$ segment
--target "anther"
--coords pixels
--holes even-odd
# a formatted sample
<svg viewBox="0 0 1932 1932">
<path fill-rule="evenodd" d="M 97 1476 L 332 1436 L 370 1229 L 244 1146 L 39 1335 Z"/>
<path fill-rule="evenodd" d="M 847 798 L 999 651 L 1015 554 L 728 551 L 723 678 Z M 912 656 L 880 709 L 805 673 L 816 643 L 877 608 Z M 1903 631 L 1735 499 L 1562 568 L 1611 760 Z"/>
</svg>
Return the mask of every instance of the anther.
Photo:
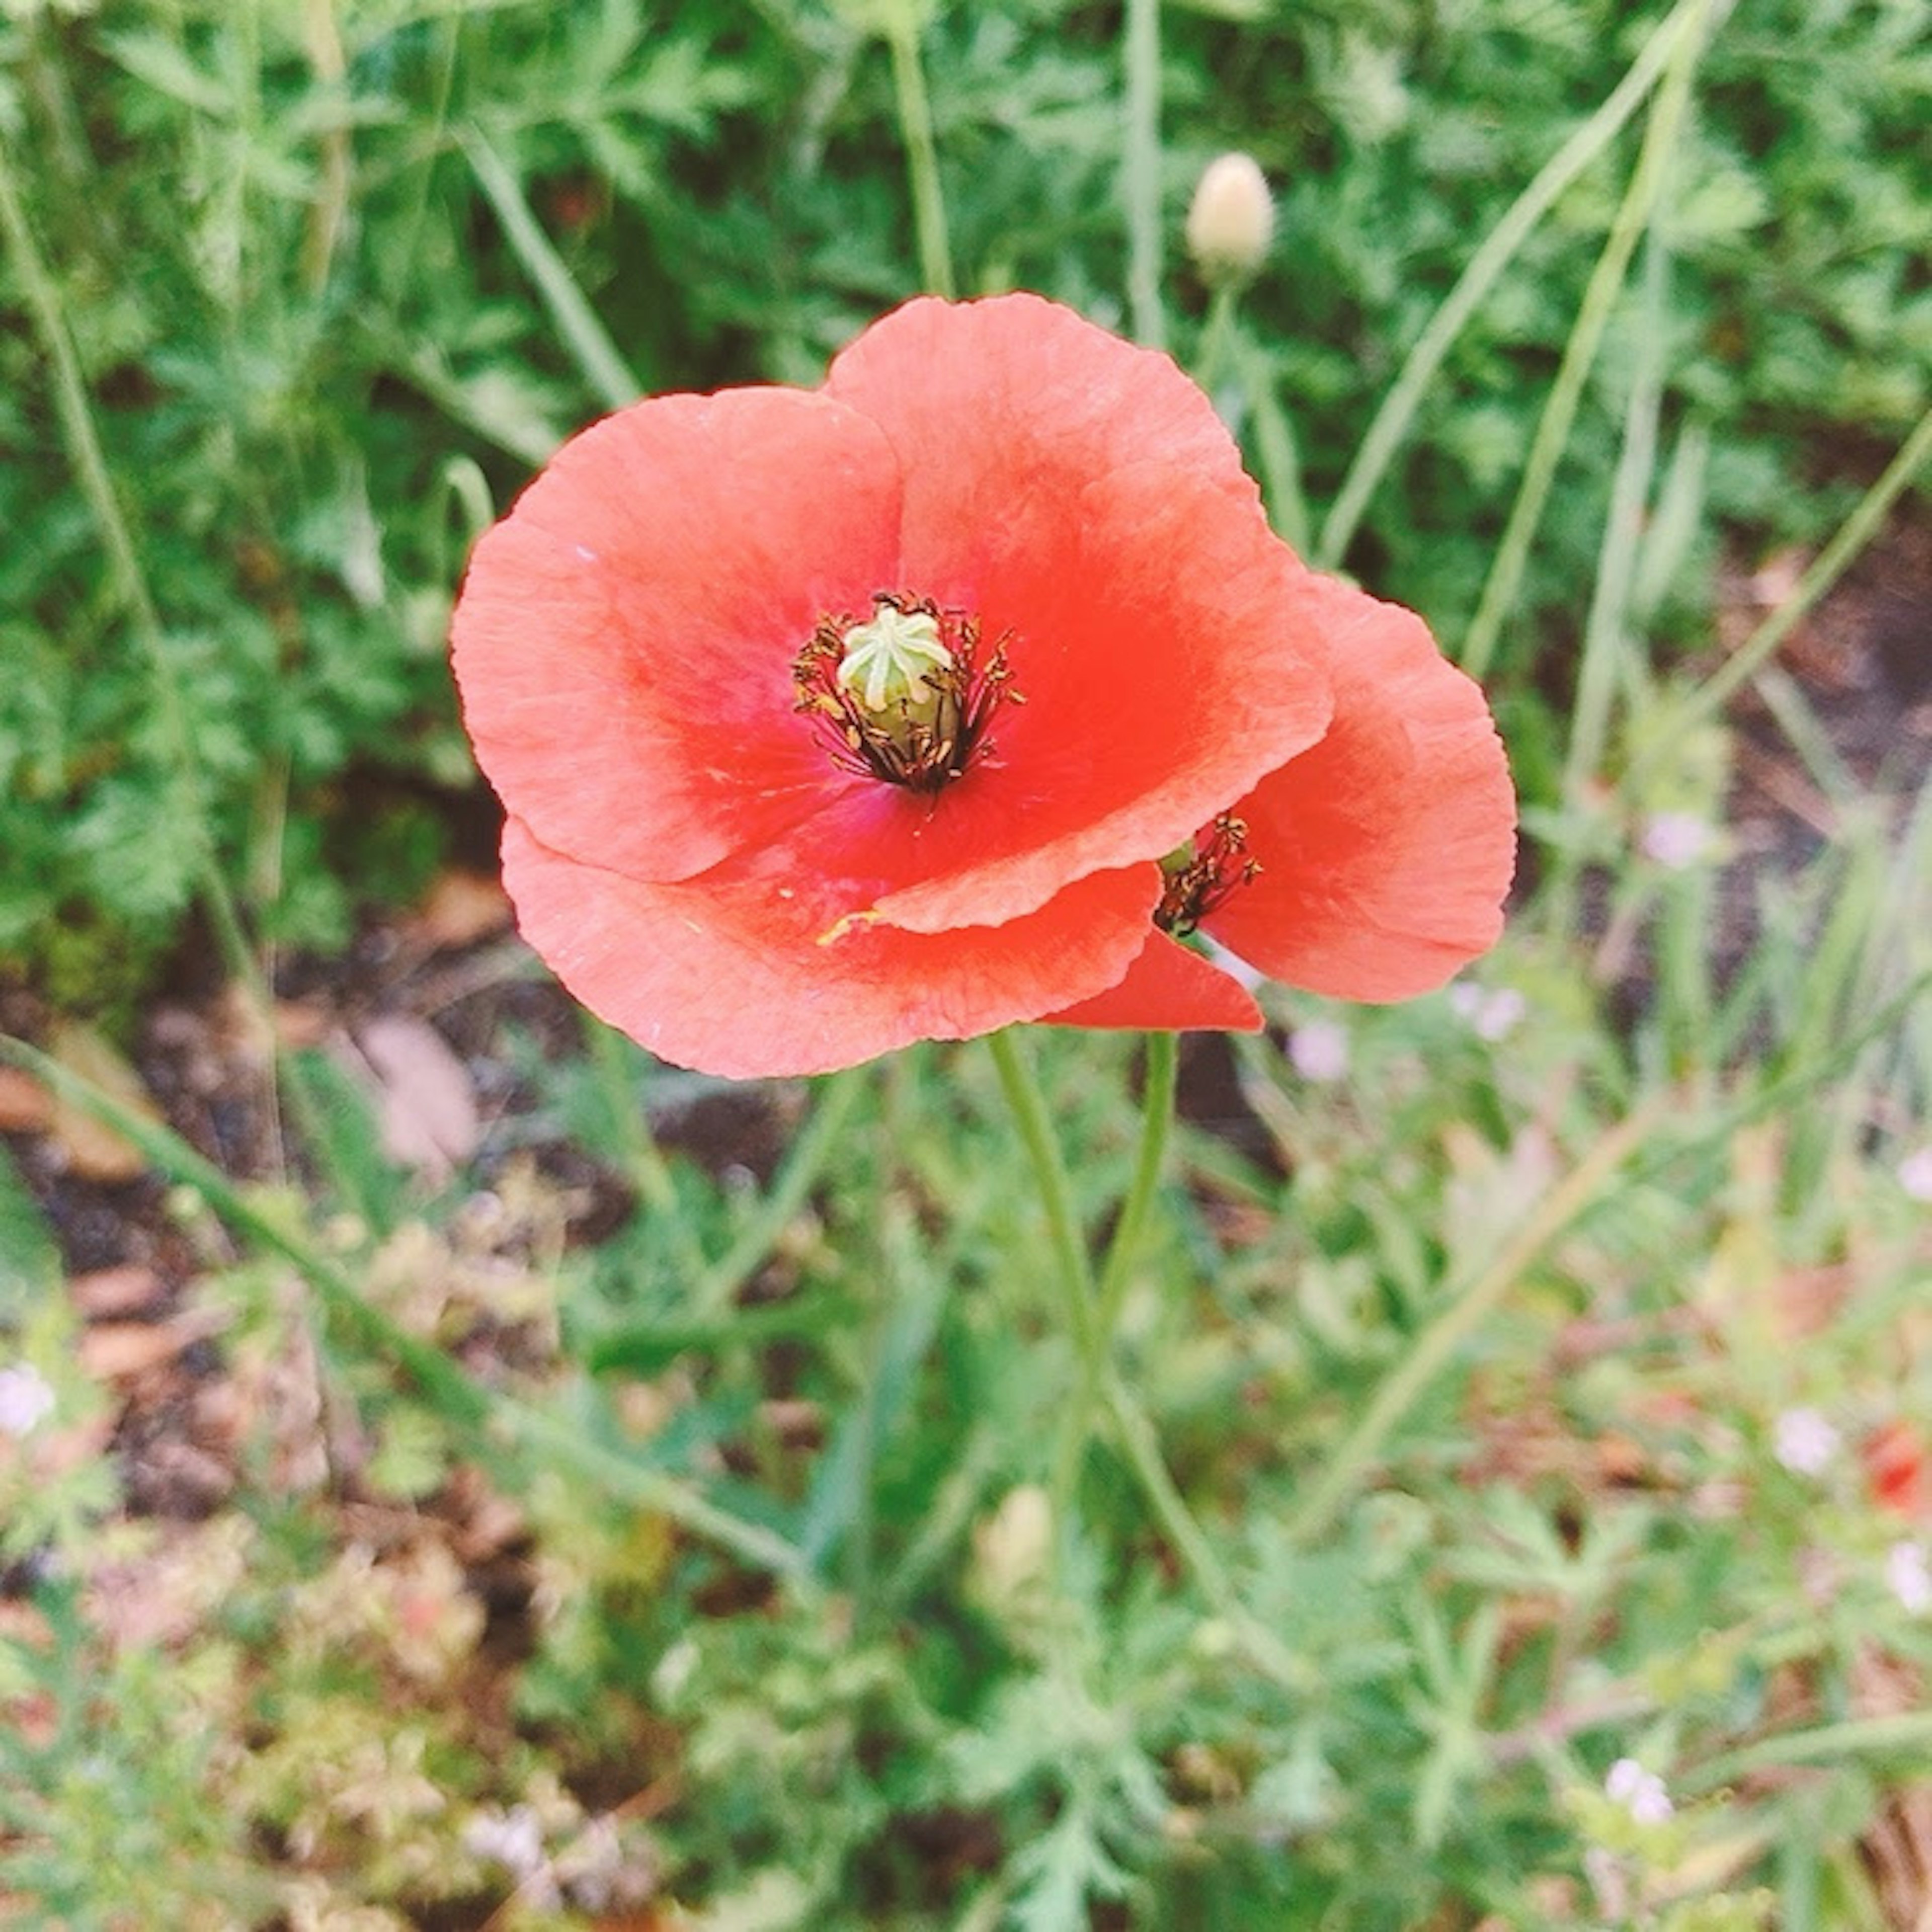
<svg viewBox="0 0 1932 1932">
<path fill-rule="evenodd" d="M 1162 896 L 1154 915 L 1155 924 L 1177 938 L 1186 938 L 1241 886 L 1250 882 L 1262 869 L 1258 862 L 1246 855 L 1248 829 L 1245 821 L 1230 813 L 1222 813 L 1182 847 L 1161 862 L 1165 881 Z"/>
</svg>

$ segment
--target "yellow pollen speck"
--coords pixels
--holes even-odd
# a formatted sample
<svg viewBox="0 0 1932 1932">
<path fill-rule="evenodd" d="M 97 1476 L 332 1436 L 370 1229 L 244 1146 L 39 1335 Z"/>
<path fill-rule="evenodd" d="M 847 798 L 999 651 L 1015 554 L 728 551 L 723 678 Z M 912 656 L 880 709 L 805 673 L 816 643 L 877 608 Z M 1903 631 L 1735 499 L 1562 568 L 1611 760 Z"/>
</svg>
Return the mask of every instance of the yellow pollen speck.
<svg viewBox="0 0 1932 1932">
<path fill-rule="evenodd" d="M 872 910 L 862 910 L 844 915 L 817 938 L 815 944 L 822 946 L 835 944 L 857 927 L 880 922 L 882 916 Z"/>
</svg>

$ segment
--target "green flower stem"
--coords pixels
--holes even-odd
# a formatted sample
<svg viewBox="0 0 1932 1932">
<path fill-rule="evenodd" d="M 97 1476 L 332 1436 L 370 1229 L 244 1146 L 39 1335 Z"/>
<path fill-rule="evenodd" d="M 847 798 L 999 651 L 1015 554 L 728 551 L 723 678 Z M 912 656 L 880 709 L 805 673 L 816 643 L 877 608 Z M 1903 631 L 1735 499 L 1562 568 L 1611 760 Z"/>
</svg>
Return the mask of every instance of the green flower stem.
<svg viewBox="0 0 1932 1932">
<path fill-rule="evenodd" d="M 1094 1276 L 1073 1206 L 1069 1176 L 1034 1067 L 1013 1028 L 990 1036 L 988 1045 L 1006 1099 L 1027 1149 L 1048 1222 L 1060 1292 L 1081 1358 L 1087 1360 L 1094 1346 Z"/>
<path fill-rule="evenodd" d="M 1083 1353 L 1076 1397 L 1064 1414 L 1051 1486 L 1057 1517 L 1064 1519 L 1074 1499 L 1082 1462 L 1091 1436 L 1103 1382 L 1111 1370 L 1115 1336 L 1132 1275 L 1132 1264 L 1158 1186 L 1173 1119 L 1178 1057 L 1177 1034 L 1164 1031 L 1147 1035 L 1142 1127 L 1136 1167 L 1103 1263 L 1094 1305 L 1090 1346 Z"/>
<path fill-rule="evenodd" d="M 892 0 L 884 10 L 884 30 L 890 52 L 901 135 L 905 148 L 922 284 L 928 292 L 950 298 L 956 292 L 946 212 L 940 177 L 933 120 L 920 57 L 917 17 L 911 0 Z"/>
<path fill-rule="evenodd" d="M 1766 618 L 1717 673 L 1696 690 L 1677 710 L 1647 730 L 1642 748 L 1623 776 L 1627 789 L 1640 775 L 1654 770 L 1666 752 L 1676 747 L 1686 732 L 1718 710 L 1743 683 L 1760 674 L 1779 646 L 1876 534 L 1892 504 L 1932 454 L 1932 410 L 1926 412 L 1894 458 L 1785 600 Z"/>
<path fill-rule="evenodd" d="M 1202 333 L 1196 376 L 1198 386 L 1213 400 L 1237 349 L 1234 332 L 1240 290 L 1233 282 L 1225 280 L 1214 288 Z"/>
<path fill-rule="evenodd" d="M 1082 1379 L 1072 1421 L 1062 1438 L 1054 1493 L 1056 1522 L 1064 1530 L 1071 1520 L 1071 1468 L 1086 1442 L 1094 1410 L 1103 1403 L 1127 1464 L 1157 1521 L 1199 1591 L 1255 1667 L 1286 1688 L 1303 1695 L 1310 1688 L 1306 1671 L 1241 1603 L 1234 1583 L 1166 1468 L 1152 1418 L 1111 1366 L 1111 1342 L 1129 1276 L 1132 1253 L 1156 1192 L 1172 1116 L 1178 1040 L 1172 1033 L 1149 1036 L 1146 1111 L 1136 1171 L 1096 1289 L 1072 1210 L 1066 1171 L 1036 1076 L 1010 1029 L 988 1041 L 1001 1081 L 1038 1180 L 1059 1263 L 1060 1286 L 1081 1364 Z"/>
<path fill-rule="evenodd" d="M 1303 1698 L 1315 1687 L 1311 1672 L 1242 1603 L 1233 1581 L 1182 1496 L 1160 1453 L 1156 1430 L 1145 1411 L 1117 1376 L 1109 1372 L 1106 1378 L 1106 1403 L 1128 1463 L 1168 1540 L 1198 1588 L 1254 1666 L 1283 1688 Z"/>
<path fill-rule="evenodd" d="M 1129 241 L 1127 291 L 1130 318 L 1136 340 L 1150 348 L 1165 346 L 1165 323 L 1160 291 L 1162 265 L 1160 0 L 1127 0 L 1124 49 L 1125 104 L 1121 182 Z"/>
<path fill-rule="evenodd" d="M 1636 247 L 1654 214 L 1690 105 L 1694 79 L 1715 13 L 1730 0 L 1700 0 L 1683 37 L 1677 44 L 1654 104 L 1635 167 L 1588 283 L 1526 462 L 1523 477 L 1458 660 L 1471 676 L 1480 679 L 1488 668 L 1504 621 L 1515 603 L 1534 540 L 1588 382 Z"/>
<path fill-rule="evenodd" d="M 171 1130 L 134 1111 L 22 1041 L 0 1035 L 0 1060 L 20 1068 L 129 1141 L 172 1182 L 196 1190 L 231 1228 L 293 1265 L 316 1292 L 326 1309 L 364 1348 L 394 1362 L 440 1413 L 484 1438 L 497 1435 L 542 1454 L 624 1501 L 658 1514 L 811 1594 L 812 1588 L 802 1552 L 772 1532 L 717 1508 L 684 1482 L 587 1439 L 575 1426 L 482 1383 L 442 1352 L 410 1333 L 365 1297 L 344 1268 L 305 1236 L 256 1202 Z"/>
</svg>

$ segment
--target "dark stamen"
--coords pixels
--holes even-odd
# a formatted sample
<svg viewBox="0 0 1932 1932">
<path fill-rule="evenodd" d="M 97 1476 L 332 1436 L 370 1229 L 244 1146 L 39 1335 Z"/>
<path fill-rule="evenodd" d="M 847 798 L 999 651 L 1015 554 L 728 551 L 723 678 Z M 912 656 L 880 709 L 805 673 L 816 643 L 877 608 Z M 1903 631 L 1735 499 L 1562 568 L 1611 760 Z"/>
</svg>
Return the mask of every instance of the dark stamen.
<svg viewBox="0 0 1932 1932">
<path fill-rule="evenodd" d="M 1262 869 L 1258 862 L 1246 856 L 1247 827 L 1244 820 L 1223 812 L 1178 851 L 1162 862 L 1166 884 L 1154 916 L 1156 925 L 1178 939 L 1187 937 L 1240 887 L 1251 881 Z"/>
</svg>

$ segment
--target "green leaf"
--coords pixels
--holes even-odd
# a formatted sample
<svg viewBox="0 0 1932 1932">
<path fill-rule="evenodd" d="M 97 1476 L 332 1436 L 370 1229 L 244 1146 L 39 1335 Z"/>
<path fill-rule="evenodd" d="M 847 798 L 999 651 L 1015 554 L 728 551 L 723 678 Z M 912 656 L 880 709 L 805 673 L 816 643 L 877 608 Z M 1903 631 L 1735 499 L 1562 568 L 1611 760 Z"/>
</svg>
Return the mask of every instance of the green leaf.
<svg viewBox="0 0 1932 1932">
<path fill-rule="evenodd" d="M 28 1189 L 8 1149 L 0 1143 L 0 1320 L 16 1321 L 36 1298 L 51 1293 L 58 1286 L 62 1274 L 61 1257 L 52 1232 L 35 1199 Z"/>
</svg>

